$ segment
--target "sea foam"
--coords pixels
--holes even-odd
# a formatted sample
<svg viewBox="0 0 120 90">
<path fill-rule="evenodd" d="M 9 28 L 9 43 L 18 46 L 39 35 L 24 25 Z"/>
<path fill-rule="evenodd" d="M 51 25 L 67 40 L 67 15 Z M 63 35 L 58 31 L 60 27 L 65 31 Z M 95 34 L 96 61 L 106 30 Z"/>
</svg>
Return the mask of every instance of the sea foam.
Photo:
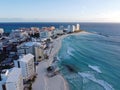
<svg viewBox="0 0 120 90">
<path fill-rule="evenodd" d="M 73 52 L 76 50 L 72 49 L 74 48 L 68 47 L 67 52 L 67 54 L 73 56 Z"/>
<path fill-rule="evenodd" d="M 88 67 L 99 73 L 102 73 L 98 66 L 96 66 L 88 65 Z"/>
<path fill-rule="evenodd" d="M 82 80 L 86 79 L 90 80 L 98 84 L 104 88 L 106 90 L 114 90 L 114 88 L 109 84 L 105 81 L 104 80 L 96 79 L 94 75 L 95 74 L 93 74 L 90 72 L 82 72 L 84 73 L 79 72 L 78 74 L 84 79 Z M 84 83 L 84 82 L 83 81 L 83 83 Z"/>
</svg>

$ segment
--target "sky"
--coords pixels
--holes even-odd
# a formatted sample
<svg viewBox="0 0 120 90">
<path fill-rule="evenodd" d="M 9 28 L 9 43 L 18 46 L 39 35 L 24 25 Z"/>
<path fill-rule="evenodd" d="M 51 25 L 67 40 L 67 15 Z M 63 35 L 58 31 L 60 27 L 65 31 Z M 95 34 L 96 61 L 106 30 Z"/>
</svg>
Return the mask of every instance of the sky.
<svg viewBox="0 0 120 90">
<path fill-rule="evenodd" d="M 0 22 L 21 22 L 19 21 L 25 22 L 29 22 L 27 21 L 34 22 L 120 22 L 120 0 L 0 0 Z"/>
</svg>

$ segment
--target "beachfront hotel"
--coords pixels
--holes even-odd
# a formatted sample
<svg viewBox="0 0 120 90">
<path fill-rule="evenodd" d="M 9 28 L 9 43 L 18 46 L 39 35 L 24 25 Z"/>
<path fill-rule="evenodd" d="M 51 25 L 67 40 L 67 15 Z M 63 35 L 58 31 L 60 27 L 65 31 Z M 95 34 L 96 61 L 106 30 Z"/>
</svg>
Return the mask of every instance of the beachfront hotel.
<svg viewBox="0 0 120 90">
<path fill-rule="evenodd" d="M 34 56 L 31 54 L 28 54 L 20 56 L 18 60 L 14 60 L 14 63 L 15 67 L 20 68 L 21 68 L 24 81 L 25 80 L 26 81 L 33 77 L 35 75 L 35 71 L 34 60 Z"/>
<path fill-rule="evenodd" d="M 22 73 L 20 68 L 15 68 L 14 66 L 14 68 L 7 70 L 2 70 L 0 77 L 0 90 L 23 90 L 23 80 Z"/>
<path fill-rule="evenodd" d="M 35 61 L 42 61 L 44 58 L 44 52 L 42 48 L 38 45 L 36 44 L 34 48 L 35 50 Z"/>
<path fill-rule="evenodd" d="M 75 32 L 80 31 L 80 24 L 75 24 L 77 25 L 68 25 L 67 29 L 67 33 Z"/>
<path fill-rule="evenodd" d="M 79 31 L 80 29 L 80 24 L 77 24 L 76 27 L 76 31 Z"/>
<path fill-rule="evenodd" d="M 17 52 L 19 55 L 31 53 L 32 54 L 36 57 L 34 57 L 35 59 L 35 61 L 40 61 L 44 59 L 43 49 L 42 48 L 42 44 L 38 42 L 27 42 L 23 43 L 18 46 L 17 47 Z"/>
<path fill-rule="evenodd" d="M 75 29 L 75 25 L 68 25 L 68 26 L 67 30 L 68 28 L 67 32 L 69 33 L 70 32 L 74 32 L 76 28 Z"/>
<path fill-rule="evenodd" d="M 4 32 L 4 29 L 2 28 L 0 28 L 0 34 L 1 36 Z"/>
</svg>

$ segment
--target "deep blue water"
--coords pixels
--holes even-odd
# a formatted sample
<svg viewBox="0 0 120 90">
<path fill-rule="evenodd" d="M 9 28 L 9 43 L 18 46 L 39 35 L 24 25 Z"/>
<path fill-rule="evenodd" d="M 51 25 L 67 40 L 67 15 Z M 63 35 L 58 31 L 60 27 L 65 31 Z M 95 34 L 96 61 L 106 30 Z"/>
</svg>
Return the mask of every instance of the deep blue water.
<svg viewBox="0 0 120 90">
<path fill-rule="evenodd" d="M 80 23 L 81 25 L 81 29 L 85 30 L 93 33 L 88 34 L 84 34 L 76 36 L 71 35 L 71 36 L 66 37 L 62 42 L 62 46 L 58 54 L 58 58 L 60 59 L 59 65 L 61 69 L 61 72 L 68 82 L 71 90 L 120 90 L 120 44 L 120 24 L 110 23 Z M 67 27 L 68 24 L 77 24 L 75 23 L 0 23 L 0 28 L 4 28 L 5 30 L 5 32 L 9 32 L 13 29 L 24 27 L 37 27 L 50 26 L 54 25 L 54 26 L 58 27 L 61 25 Z"/>
<path fill-rule="evenodd" d="M 116 35 L 114 36 L 119 35 L 120 35 L 120 23 L 80 23 L 81 25 L 81 29 L 91 32 L 97 32 L 101 33 L 105 35 L 109 34 L 110 35 Z M 24 27 L 28 28 L 33 27 L 41 27 L 39 28 L 44 27 L 54 26 L 58 28 L 60 25 L 64 25 L 62 26 L 67 27 L 68 25 L 72 25 L 77 23 L 0 23 L 0 28 L 4 28 L 5 32 L 11 32 L 12 29 L 23 28 Z"/>
</svg>

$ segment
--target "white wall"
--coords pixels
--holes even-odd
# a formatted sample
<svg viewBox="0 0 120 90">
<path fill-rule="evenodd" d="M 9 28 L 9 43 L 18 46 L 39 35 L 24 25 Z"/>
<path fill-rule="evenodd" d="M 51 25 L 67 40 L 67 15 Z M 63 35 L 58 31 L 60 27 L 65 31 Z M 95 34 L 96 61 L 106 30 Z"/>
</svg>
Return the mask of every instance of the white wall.
<svg viewBox="0 0 120 90">
<path fill-rule="evenodd" d="M 35 47 L 35 55 L 36 59 L 35 57 L 36 60 L 34 61 L 41 61 L 42 60 L 44 56 L 43 55 L 43 50 L 39 47 Z M 38 57 L 41 56 L 41 58 Z"/>
<path fill-rule="evenodd" d="M 8 82 L 7 84 L 6 82 L 6 89 L 9 90 L 17 90 L 15 85 L 17 84 Z"/>
</svg>

